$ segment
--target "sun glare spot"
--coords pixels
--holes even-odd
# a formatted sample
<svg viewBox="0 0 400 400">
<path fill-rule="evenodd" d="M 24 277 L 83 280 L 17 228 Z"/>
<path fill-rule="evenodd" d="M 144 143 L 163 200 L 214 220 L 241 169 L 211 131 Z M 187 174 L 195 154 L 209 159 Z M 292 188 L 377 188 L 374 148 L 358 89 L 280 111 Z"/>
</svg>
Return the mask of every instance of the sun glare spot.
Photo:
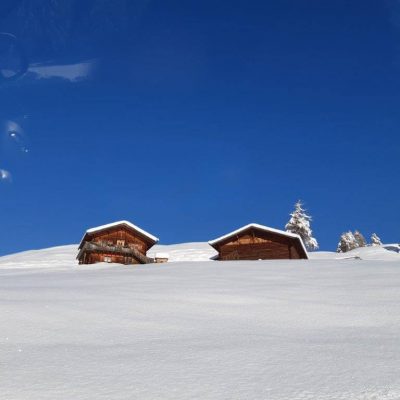
<svg viewBox="0 0 400 400">
<path fill-rule="evenodd" d="M 5 124 L 5 130 L 7 135 L 11 142 L 13 142 L 15 146 L 17 146 L 22 153 L 27 153 L 29 150 L 27 143 L 26 136 L 23 129 L 20 124 L 14 121 L 10 120 L 8 120 Z"/>
<path fill-rule="evenodd" d="M 0 182 L 10 182 L 12 181 L 12 177 L 10 172 L 4 169 L 0 169 Z"/>
</svg>

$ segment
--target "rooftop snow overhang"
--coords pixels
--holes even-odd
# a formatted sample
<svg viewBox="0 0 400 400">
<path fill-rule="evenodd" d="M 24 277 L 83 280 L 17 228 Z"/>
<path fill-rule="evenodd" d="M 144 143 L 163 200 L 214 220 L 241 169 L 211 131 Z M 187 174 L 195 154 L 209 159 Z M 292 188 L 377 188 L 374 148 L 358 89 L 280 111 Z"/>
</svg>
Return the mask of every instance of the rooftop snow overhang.
<svg viewBox="0 0 400 400">
<path fill-rule="evenodd" d="M 303 250 L 305 255 L 308 260 L 308 254 L 302 239 L 299 235 L 269 227 L 255 223 L 251 223 L 236 230 L 208 242 L 211 246 L 217 250 L 217 245 L 247 230 L 252 228 L 260 230 L 265 232 L 272 233 L 298 240 Z"/>
<path fill-rule="evenodd" d="M 119 221 L 115 222 L 88 229 L 85 233 L 80 243 L 79 248 L 79 250 L 82 246 L 84 242 L 87 235 L 91 235 L 95 233 L 110 229 L 116 227 L 121 226 L 125 226 L 135 231 L 147 239 L 154 244 L 158 242 L 159 240 L 158 238 L 154 236 L 142 229 L 130 222 L 125 220 L 121 220 L 123 221 Z"/>
</svg>

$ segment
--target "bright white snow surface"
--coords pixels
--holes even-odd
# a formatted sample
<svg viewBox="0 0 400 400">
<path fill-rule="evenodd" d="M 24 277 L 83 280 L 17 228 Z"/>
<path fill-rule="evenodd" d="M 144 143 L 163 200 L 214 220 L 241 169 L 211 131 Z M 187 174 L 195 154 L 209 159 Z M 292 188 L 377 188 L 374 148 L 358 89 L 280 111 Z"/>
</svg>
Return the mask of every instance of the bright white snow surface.
<svg viewBox="0 0 400 400">
<path fill-rule="evenodd" d="M 400 253 L 379 248 L 381 260 L 334 260 L 336 252 L 323 256 L 332 258 L 296 261 L 180 262 L 134 266 L 104 264 L 77 266 L 75 259 L 77 245 L 22 253 L 0 258 L 0 398 L 6 400 L 40 399 L 44 400 L 219 399 L 244 399 L 346 399 L 400 399 Z M 174 247 L 188 247 L 195 254 L 203 244 L 188 244 Z M 171 256 L 174 246 L 167 250 Z"/>
</svg>

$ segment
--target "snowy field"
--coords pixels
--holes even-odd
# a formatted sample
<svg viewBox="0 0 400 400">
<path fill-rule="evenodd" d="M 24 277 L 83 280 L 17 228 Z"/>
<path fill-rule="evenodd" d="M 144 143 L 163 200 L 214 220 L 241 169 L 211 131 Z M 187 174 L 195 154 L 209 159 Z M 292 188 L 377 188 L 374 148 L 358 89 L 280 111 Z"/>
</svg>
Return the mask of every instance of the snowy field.
<svg viewBox="0 0 400 400">
<path fill-rule="evenodd" d="M 140 266 L 97 265 L 79 266 L 75 262 L 76 245 L 22 253 L 0 258 L 0 400 L 58 400 L 207 399 L 246 400 L 361 399 L 365 400 L 400 399 L 400 253 L 397 245 L 361 249 L 341 255 L 334 253 L 315 253 L 310 261 L 280 261 L 216 262 L 206 261 L 215 254 L 204 242 L 158 247 L 155 251 L 168 251 L 175 262 Z M 359 257 L 363 258 L 342 260 L 337 257 Z"/>
</svg>

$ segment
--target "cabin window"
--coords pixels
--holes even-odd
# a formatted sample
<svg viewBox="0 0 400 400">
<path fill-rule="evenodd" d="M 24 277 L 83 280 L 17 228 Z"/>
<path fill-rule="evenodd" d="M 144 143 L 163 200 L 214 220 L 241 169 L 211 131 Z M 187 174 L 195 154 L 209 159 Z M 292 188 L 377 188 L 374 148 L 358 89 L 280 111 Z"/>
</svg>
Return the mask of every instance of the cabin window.
<svg viewBox="0 0 400 400">
<path fill-rule="evenodd" d="M 124 246 L 125 244 L 125 240 L 117 240 L 117 246 Z"/>
<path fill-rule="evenodd" d="M 113 262 L 112 261 L 111 257 L 107 256 L 104 256 L 104 262 L 109 263 Z"/>
</svg>

